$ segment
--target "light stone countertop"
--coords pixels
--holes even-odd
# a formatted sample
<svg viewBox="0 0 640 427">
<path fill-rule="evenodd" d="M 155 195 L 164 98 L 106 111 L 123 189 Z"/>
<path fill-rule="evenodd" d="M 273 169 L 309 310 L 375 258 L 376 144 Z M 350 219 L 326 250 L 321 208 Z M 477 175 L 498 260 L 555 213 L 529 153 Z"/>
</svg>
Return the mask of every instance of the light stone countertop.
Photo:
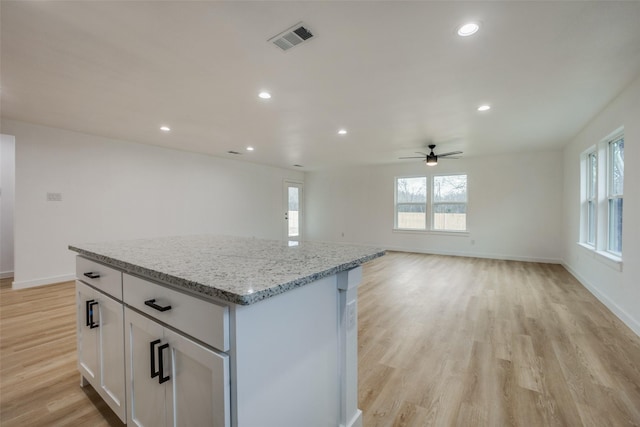
<svg viewBox="0 0 640 427">
<path fill-rule="evenodd" d="M 248 305 L 340 272 L 349 270 L 385 254 L 383 249 L 359 246 L 305 241 L 291 247 L 287 241 L 269 240 L 226 236 L 198 235 L 70 245 L 69 249 L 85 257 L 123 271 L 190 292 L 242 305 Z"/>
</svg>

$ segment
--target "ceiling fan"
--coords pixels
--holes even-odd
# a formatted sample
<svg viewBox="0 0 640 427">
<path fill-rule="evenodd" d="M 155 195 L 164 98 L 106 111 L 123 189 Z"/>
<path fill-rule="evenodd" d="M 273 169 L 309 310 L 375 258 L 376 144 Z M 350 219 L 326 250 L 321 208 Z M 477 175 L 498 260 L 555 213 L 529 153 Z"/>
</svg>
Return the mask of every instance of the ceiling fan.
<svg viewBox="0 0 640 427">
<path fill-rule="evenodd" d="M 415 152 L 423 156 L 401 157 L 398 159 L 414 159 L 419 158 L 424 160 L 427 166 L 435 166 L 438 162 L 438 158 L 453 159 L 459 159 L 459 157 L 450 157 L 464 153 L 461 151 L 455 151 L 441 154 L 437 156 L 433 151 L 436 146 L 435 144 L 431 144 L 427 147 L 432 151 L 428 154 L 421 152 Z"/>
</svg>

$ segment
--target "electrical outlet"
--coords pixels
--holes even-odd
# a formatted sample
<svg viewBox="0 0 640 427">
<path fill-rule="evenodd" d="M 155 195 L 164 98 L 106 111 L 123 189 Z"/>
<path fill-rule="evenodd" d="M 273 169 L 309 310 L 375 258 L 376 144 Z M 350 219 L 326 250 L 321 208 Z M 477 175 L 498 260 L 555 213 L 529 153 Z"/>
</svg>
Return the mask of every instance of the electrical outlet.
<svg viewBox="0 0 640 427">
<path fill-rule="evenodd" d="M 471 241 L 470 239 L 470 244 L 473 245 L 475 245 L 475 241 L 473 238 Z"/>
<path fill-rule="evenodd" d="M 60 193 L 56 193 L 48 192 L 46 195 L 46 200 L 49 201 L 62 201 L 62 194 Z"/>
</svg>

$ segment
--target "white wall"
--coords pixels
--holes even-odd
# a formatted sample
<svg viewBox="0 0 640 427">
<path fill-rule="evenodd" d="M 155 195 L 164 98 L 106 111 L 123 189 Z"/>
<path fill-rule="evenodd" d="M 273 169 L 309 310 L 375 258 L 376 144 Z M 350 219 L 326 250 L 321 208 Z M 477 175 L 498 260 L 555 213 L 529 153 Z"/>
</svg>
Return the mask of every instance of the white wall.
<svg viewBox="0 0 640 427">
<path fill-rule="evenodd" d="M 0 199 L 0 278 L 12 277 L 14 268 L 14 195 L 15 173 L 15 136 L 0 134 L 0 186 L 1 190 Z"/>
<path fill-rule="evenodd" d="M 564 264 L 576 277 L 640 336 L 640 190 L 638 186 L 640 182 L 640 76 L 632 84 L 582 130 L 577 137 L 566 146 L 564 152 L 564 188 L 565 195 L 564 210 L 565 214 L 564 223 L 565 234 L 563 248 Z M 624 126 L 625 134 L 625 162 L 623 224 L 623 270 L 619 271 L 595 257 L 588 251 L 578 246 L 580 226 L 580 155 L 586 149 L 600 141 L 620 126 Z"/>
<path fill-rule="evenodd" d="M 507 259 L 557 262 L 561 261 L 562 152 L 558 151 L 443 160 L 432 168 L 419 161 L 391 165 L 344 168 L 307 173 L 305 180 L 306 191 L 309 196 L 306 200 L 306 224 L 307 238 L 311 240 L 342 241 L 363 244 L 371 244 L 398 250 Z M 394 232 L 394 177 L 423 174 L 431 176 L 436 173 L 466 173 L 468 177 L 468 228 L 470 233 L 465 235 L 448 235 L 419 232 Z"/>
<path fill-rule="evenodd" d="M 2 131 L 16 136 L 15 264 L 15 287 L 31 286 L 71 279 L 74 272 L 74 253 L 66 249 L 69 244 L 84 242 L 204 233 L 214 233 L 279 239 L 283 230 L 282 191 L 284 179 L 304 180 L 302 173 L 197 154 L 155 147 L 7 120 L 3 120 Z M 47 192 L 62 193 L 62 202 L 46 202 Z"/>
</svg>

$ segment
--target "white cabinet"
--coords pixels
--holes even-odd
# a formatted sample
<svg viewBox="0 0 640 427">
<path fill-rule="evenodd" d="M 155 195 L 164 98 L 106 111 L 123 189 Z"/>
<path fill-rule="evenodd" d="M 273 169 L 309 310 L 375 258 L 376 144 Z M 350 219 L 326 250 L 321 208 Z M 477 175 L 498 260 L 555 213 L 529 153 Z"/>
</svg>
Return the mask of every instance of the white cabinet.
<svg viewBox="0 0 640 427">
<path fill-rule="evenodd" d="M 82 385 L 91 384 L 121 420 L 125 421 L 126 411 L 124 357 L 124 321 L 123 304 L 102 292 L 76 280 L 77 324 L 78 367 L 82 378 Z"/>
<path fill-rule="evenodd" d="M 125 311 L 127 391 L 129 397 L 128 412 L 128 419 L 131 424 L 139 426 L 201 426 L 224 427 L 230 426 L 230 403 L 229 360 L 228 355 L 214 351 L 194 341 L 127 307 Z"/>
</svg>

